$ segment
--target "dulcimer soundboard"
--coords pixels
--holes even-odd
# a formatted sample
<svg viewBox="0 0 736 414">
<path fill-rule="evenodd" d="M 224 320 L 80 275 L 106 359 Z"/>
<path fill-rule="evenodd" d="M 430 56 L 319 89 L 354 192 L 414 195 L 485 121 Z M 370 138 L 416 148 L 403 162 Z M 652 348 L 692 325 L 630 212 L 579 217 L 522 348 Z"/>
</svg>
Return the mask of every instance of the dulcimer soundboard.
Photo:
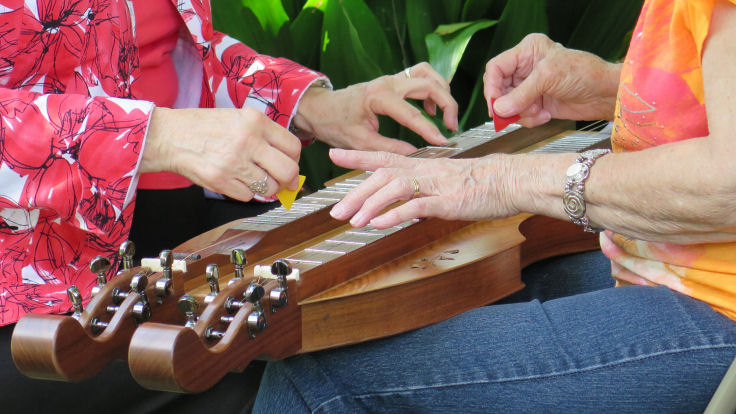
<svg viewBox="0 0 736 414">
<path fill-rule="evenodd" d="M 483 306 L 523 288 L 519 273 L 525 265 L 547 257 L 597 248 L 597 239 L 568 222 L 524 214 L 501 220 L 471 222 L 430 219 L 413 220 L 388 229 L 356 228 L 330 218 L 329 209 L 370 173 L 355 171 L 329 183 L 326 188 L 298 199 L 289 211 L 281 207 L 255 217 L 235 221 L 202 234 L 134 268 L 130 262 L 131 244 L 120 246 L 124 270 L 110 269 L 109 260 L 100 256 L 89 266 L 98 276 L 98 283 L 86 308 L 76 288 L 68 289 L 75 311 L 70 315 L 25 315 L 17 324 L 12 337 L 12 358 L 21 372 L 32 377 L 75 382 L 95 375 L 113 359 L 127 358 L 133 377 L 144 387 L 179 392 L 205 391 L 230 371 L 242 371 L 253 359 L 273 359 L 380 338 L 439 322 L 475 307 Z M 608 145 L 609 134 L 591 131 L 571 131 L 572 122 L 554 121 L 531 130 L 513 124 L 496 133 L 491 122 L 453 137 L 447 147 L 426 147 L 411 156 L 425 158 L 451 157 L 467 158 L 502 152 L 574 152 Z"/>
</svg>

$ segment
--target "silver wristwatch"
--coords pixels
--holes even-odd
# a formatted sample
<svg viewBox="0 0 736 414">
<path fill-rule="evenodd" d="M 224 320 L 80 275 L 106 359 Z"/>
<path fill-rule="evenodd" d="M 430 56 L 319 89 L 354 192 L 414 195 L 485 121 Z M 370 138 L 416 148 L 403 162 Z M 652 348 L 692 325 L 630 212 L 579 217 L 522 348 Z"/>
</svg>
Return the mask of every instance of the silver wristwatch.
<svg viewBox="0 0 736 414">
<path fill-rule="evenodd" d="M 590 169 L 595 161 L 602 156 L 611 152 L 609 149 L 596 149 L 583 152 L 577 158 L 575 162 L 567 169 L 563 197 L 563 201 L 564 209 L 572 223 L 583 227 L 584 231 L 589 232 L 599 232 L 604 229 L 592 228 L 590 225 L 589 219 L 586 213 L 586 208 L 584 196 L 585 182 L 589 175 Z"/>
</svg>

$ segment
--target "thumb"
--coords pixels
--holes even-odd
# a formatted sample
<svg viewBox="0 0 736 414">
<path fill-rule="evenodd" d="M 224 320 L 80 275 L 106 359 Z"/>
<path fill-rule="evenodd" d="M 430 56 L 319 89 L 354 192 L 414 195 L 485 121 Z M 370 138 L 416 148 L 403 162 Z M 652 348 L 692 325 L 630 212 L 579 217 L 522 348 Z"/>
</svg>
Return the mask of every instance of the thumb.
<svg viewBox="0 0 736 414">
<path fill-rule="evenodd" d="M 535 70 L 515 88 L 505 95 L 496 99 L 493 106 L 493 110 L 500 116 L 505 117 L 510 117 L 524 112 L 542 96 L 544 91 L 543 84 L 543 80 L 539 74 L 539 71 Z"/>
</svg>

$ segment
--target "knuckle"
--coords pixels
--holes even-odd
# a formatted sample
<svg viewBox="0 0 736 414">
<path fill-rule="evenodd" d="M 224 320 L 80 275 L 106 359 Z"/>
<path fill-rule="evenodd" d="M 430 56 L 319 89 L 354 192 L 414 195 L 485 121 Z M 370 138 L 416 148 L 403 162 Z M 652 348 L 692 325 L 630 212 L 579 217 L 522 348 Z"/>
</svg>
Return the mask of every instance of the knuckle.
<svg viewBox="0 0 736 414">
<path fill-rule="evenodd" d="M 371 96 L 379 96 L 385 92 L 386 88 L 387 76 L 382 76 L 377 78 L 373 81 L 368 83 L 365 88 L 366 95 Z"/>
<path fill-rule="evenodd" d="M 382 181 L 387 181 L 391 179 L 392 178 L 392 174 L 388 168 L 379 168 L 371 175 L 373 176 L 375 180 Z"/>
</svg>

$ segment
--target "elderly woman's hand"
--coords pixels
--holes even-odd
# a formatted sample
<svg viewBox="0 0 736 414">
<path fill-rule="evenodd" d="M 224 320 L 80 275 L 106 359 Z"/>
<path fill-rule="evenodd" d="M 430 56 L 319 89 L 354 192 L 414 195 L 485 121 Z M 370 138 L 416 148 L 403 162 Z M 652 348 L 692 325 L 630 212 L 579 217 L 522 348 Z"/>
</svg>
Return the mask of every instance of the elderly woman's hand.
<svg viewBox="0 0 736 414">
<path fill-rule="evenodd" d="M 302 145 L 298 138 L 260 112 L 251 108 L 235 109 L 176 109 L 156 108 L 153 114 L 140 166 L 140 173 L 166 171 L 181 174 L 202 187 L 245 201 L 252 199 L 259 188 L 252 185 L 265 179 L 265 187 L 259 195 L 269 196 L 286 187 L 294 189 L 298 186 L 298 162 Z"/>
<path fill-rule="evenodd" d="M 613 119 L 615 100 L 619 82 L 620 65 L 609 63 L 590 53 L 565 48 L 542 34 L 532 34 L 527 36 L 516 46 L 496 56 L 487 63 L 484 78 L 484 93 L 489 106 L 489 115 L 492 116 L 491 99 L 495 99 L 493 107 L 498 116 L 507 117 L 522 115 L 519 123 L 530 128 L 545 123 L 552 118 L 582 120 Z"/>
<path fill-rule="evenodd" d="M 293 121 L 298 128 L 314 134 L 318 139 L 334 147 L 367 150 L 380 150 L 403 154 L 413 153 L 417 149 L 407 142 L 382 136 L 378 132 L 379 124 L 378 115 L 387 115 L 418 134 L 431 144 L 442 145 L 446 143 L 446 139 L 434 124 L 424 117 L 420 111 L 404 100 L 409 99 L 423 100 L 424 109 L 431 115 L 435 115 L 437 106 L 441 108 L 445 125 L 450 129 L 457 130 L 458 126 L 457 116 L 458 107 L 450 92 L 449 84 L 428 63 L 421 63 L 397 74 L 380 77 L 369 82 L 352 85 L 344 89 L 332 91 L 323 88 L 313 87 L 307 90 L 299 105 L 297 113 Z"/>
<path fill-rule="evenodd" d="M 348 168 L 375 171 L 367 180 L 351 191 L 333 207 L 331 214 L 334 218 L 342 220 L 350 219 L 350 223 L 357 228 L 370 224 L 376 228 L 387 228 L 414 218 L 427 217 L 440 217 L 444 219 L 472 220 L 505 217 L 519 213 L 511 202 L 512 182 L 506 179 L 509 156 L 500 154 L 474 159 L 417 159 L 384 152 L 367 152 L 332 149 L 329 154 L 335 163 Z M 401 200 L 408 201 L 382 214 L 384 209 Z"/>
</svg>

